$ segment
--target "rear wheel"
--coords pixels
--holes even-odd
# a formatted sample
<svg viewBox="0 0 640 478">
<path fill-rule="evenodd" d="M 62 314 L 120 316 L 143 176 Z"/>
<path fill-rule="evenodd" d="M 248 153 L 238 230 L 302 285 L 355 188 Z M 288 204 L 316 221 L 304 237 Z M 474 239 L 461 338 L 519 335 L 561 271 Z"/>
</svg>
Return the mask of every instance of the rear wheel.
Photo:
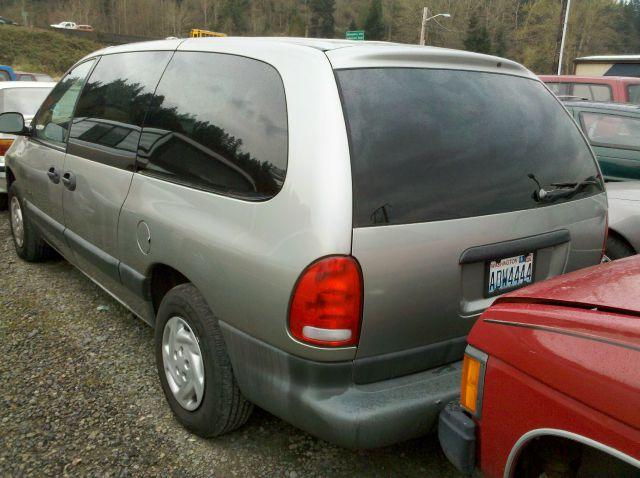
<svg viewBox="0 0 640 478">
<path fill-rule="evenodd" d="M 220 435 L 242 426 L 250 416 L 253 405 L 243 397 L 236 382 L 218 322 L 202 296 L 192 284 L 182 284 L 171 289 L 165 296 L 160 305 L 156 321 L 155 340 L 156 363 L 164 394 L 175 416 L 182 425 L 199 436 L 208 437 Z"/>
<path fill-rule="evenodd" d="M 51 249 L 42 238 L 31 222 L 24 207 L 24 203 L 20 195 L 15 182 L 10 187 L 8 195 L 10 224 L 17 256 L 25 260 L 31 262 L 38 262 L 44 260 L 49 256 Z"/>
<path fill-rule="evenodd" d="M 609 259 L 614 260 L 619 259 L 630 256 L 635 254 L 634 250 L 627 242 L 620 238 L 610 234 L 607 239 L 605 251 L 605 254 Z"/>
</svg>

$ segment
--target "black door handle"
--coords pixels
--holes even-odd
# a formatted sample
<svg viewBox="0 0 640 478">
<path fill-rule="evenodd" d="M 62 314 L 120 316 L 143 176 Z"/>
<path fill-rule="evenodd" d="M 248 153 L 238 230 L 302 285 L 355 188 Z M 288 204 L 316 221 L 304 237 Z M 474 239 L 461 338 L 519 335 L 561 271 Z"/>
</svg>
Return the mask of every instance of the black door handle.
<svg viewBox="0 0 640 478">
<path fill-rule="evenodd" d="M 58 184 L 60 181 L 60 175 L 58 170 L 54 167 L 50 167 L 48 171 L 47 170 L 47 174 L 49 178 L 54 184 Z"/>
<path fill-rule="evenodd" d="M 62 181 L 64 185 L 68 190 L 73 191 L 76 189 L 76 179 L 74 174 L 68 171 L 64 173 L 62 177 Z"/>
</svg>

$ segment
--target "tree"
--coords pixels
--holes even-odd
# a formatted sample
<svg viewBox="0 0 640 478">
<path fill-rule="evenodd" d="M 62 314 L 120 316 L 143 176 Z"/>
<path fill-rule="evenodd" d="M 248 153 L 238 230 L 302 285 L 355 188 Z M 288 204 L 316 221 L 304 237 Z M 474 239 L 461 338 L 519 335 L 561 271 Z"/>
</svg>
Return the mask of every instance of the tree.
<svg viewBox="0 0 640 478">
<path fill-rule="evenodd" d="M 334 37 L 335 23 L 334 15 L 335 9 L 335 0 L 310 0 L 309 7 L 311 11 L 311 15 L 309 33 L 310 37 L 319 37 L 332 38 Z"/>
<path fill-rule="evenodd" d="M 464 46 L 466 50 L 481 53 L 485 53 L 489 54 L 492 53 L 492 47 L 490 38 L 487 29 L 484 25 L 480 25 L 479 18 L 475 12 L 471 14 L 468 26 L 466 37 L 464 41 Z"/>
<path fill-rule="evenodd" d="M 385 25 L 383 21 L 382 2 L 381 0 L 371 0 L 367 16 L 364 24 L 365 38 L 369 40 L 383 40 L 385 35 Z"/>
<path fill-rule="evenodd" d="M 495 42 L 495 53 L 497 56 L 504 57 L 507 55 L 507 45 L 505 36 L 505 32 L 503 28 L 499 28 L 496 33 Z"/>
<path fill-rule="evenodd" d="M 353 31 L 357 30 L 357 25 L 354 19 L 352 19 L 349 25 L 349 31 Z"/>
</svg>

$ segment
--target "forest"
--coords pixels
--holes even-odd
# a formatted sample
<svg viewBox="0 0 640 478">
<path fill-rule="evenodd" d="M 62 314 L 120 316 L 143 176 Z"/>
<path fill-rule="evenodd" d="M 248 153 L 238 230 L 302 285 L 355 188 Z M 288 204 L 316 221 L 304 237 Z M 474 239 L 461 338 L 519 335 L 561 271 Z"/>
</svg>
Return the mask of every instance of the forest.
<svg viewBox="0 0 640 478">
<path fill-rule="evenodd" d="M 560 0 L 238 0 L 0 0 L 0 15 L 11 18 L 26 26 L 43 27 L 66 20 L 89 25 L 100 31 L 156 38 L 187 35 L 191 28 L 200 28 L 244 36 L 299 36 L 344 38 L 347 30 L 365 30 L 365 39 L 418 44 L 423 7 L 428 7 L 430 14 L 448 13 L 451 17 L 438 17 L 428 22 L 426 43 L 430 45 L 490 53 L 516 60 L 538 73 L 553 73 L 562 15 Z M 571 72 L 573 59 L 584 55 L 640 53 L 640 0 L 572 0 L 563 71 Z"/>
</svg>

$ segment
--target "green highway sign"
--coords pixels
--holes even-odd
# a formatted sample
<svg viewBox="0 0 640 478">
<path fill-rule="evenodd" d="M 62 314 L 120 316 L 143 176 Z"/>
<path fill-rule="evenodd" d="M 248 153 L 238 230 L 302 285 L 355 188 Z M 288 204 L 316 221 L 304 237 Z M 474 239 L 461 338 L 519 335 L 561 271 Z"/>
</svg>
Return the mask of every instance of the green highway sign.
<svg viewBox="0 0 640 478">
<path fill-rule="evenodd" d="M 347 31 L 346 34 L 346 39 L 349 40 L 364 40 L 365 36 L 364 34 L 365 34 L 364 30 L 359 30 L 355 31 Z"/>
</svg>

